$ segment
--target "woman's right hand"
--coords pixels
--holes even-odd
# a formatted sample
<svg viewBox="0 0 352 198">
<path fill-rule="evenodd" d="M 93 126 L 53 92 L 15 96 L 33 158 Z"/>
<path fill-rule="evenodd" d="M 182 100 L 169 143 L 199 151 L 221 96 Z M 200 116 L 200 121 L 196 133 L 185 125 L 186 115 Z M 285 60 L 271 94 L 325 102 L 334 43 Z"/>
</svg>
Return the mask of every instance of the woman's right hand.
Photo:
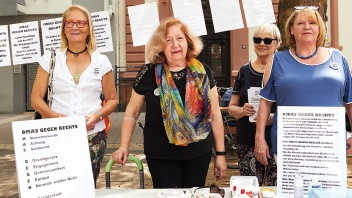
<svg viewBox="0 0 352 198">
<path fill-rule="evenodd" d="M 122 165 L 126 165 L 125 164 L 127 161 L 129 152 L 128 148 L 124 147 L 120 147 L 119 149 L 112 153 L 112 157 L 114 162 Z"/>
<path fill-rule="evenodd" d="M 268 164 L 268 158 L 270 158 L 269 148 L 265 140 L 265 139 L 256 137 L 255 142 L 255 146 L 254 150 L 255 154 L 255 158 L 262 164 L 267 166 Z"/>
<path fill-rule="evenodd" d="M 254 108 L 251 104 L 247 103 L 245 103 L 242 108 L 243 110 L 244 117 L 245 116 L 252 116 L 256 112 Z"/>
</svg>

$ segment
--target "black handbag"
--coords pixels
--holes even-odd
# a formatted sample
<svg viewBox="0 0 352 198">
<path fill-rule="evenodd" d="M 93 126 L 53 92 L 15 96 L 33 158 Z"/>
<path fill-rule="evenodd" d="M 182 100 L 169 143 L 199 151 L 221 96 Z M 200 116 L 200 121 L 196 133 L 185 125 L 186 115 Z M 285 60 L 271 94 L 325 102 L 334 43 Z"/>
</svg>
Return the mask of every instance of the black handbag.
<svg viewBox="0 0 352 198">
<path fill-rule="evenodd" d="M 51 51 L 51 57 L 49 65 L 50 65 L 49 70 L 49 76 L 47 92 L 46 93 L 44 99 L 49 107 L 51 106 L 52 94 L 52 81 L 53 71 L 55 66 L 55 62 L 56 52 L 54 48 L 52 48 Z M 34 116 L 33 114 L 32 120 L 41 119 L 43 119 L 42 118 L 41 114 L 37 111 L 35 109 Z"/>
</svg>

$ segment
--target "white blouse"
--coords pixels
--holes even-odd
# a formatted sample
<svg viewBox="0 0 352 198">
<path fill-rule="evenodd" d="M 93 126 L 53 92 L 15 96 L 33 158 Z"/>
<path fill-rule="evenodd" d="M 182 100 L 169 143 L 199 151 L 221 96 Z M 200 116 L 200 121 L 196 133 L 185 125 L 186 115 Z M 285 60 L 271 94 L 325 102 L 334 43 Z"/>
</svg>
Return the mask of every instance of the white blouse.
<svg viewBox="0 0 352 198">
<path fill-rule="evenodd" d="M 91 114 L 96 114 L 101 108 L 101 102 L 100 95 L 102 92 L 102 77 L 107 73 L 112 70 L 112 65 L 106 56 L 94 51 L 91 55 L 91 63 L 81 75 L 78 84 L 76 85 L 72 76 L 66 64 L 66 49 L 62 51 L 57 48 L 56 53 L 55 69 L 54 67 L 52 86 L 53 90 L 51 110 L 61 113 L 67 116 L 85 116 Z M 51 52 L 49 51 L 42 56 L 39 61 L 40 66 L 46 71 L 49 72 L 49 67 Z M 87 132 L 90 135 L 105 129 L 105 124 L 103 119 L 96 124 L 94 129 Z"/>
</svg>

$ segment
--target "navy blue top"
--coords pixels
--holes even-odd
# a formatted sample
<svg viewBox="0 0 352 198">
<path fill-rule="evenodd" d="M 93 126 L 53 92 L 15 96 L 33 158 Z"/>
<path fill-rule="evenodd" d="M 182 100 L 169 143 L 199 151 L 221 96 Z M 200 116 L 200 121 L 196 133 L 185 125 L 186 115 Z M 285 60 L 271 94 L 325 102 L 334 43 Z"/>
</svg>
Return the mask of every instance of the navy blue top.
<svg viewBox="0 0 352 198">
<path fill-rule="evenodd" d="M 330 57 L 324 62 L 320 64 L 312 65 L 305 64 L 296 59 L 290 52 L 289 50 L 276 53 L 274 57 L 270 76 L 266 85 L 260 92 L 261 97 L 266 100 L 277 103 L 277 106 L 318 106 L 343 107 L 345 103 L 352 103 L 352 87 L 350 70 L 346 59 L 340 51 L 331 48 L 329 49 Z M 272 143 L 271 154 L 276 153 L 277 151 L 277 116 L 275 112 L 271 134 Z"/>
</svg>

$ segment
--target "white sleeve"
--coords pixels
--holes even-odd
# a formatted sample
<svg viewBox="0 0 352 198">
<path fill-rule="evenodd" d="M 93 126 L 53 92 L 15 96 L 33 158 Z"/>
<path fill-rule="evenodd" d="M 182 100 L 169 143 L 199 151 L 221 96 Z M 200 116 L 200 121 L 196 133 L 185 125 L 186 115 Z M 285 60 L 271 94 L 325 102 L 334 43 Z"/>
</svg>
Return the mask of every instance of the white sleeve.
<svg viewBox="0 0 352 198">
<path fill-rule="evenodd" d="M 109 60 L 106 55 L 100 54 L 99 55 L 99 62 L 98 62 L 100 70 L 101 70 L 102 74 L 102 76 L 103 76 L 110 71 L 114 70 L 113 69 L 111 62 Z"/>
<path fill-rule="evenodd" d="M 51 55 L 51 51 L 46 51 L 42 57 L 40 58 L 38 62 L 41 67 L 47 72 L 49 73 L 49 67 Z"/>
</svg>

